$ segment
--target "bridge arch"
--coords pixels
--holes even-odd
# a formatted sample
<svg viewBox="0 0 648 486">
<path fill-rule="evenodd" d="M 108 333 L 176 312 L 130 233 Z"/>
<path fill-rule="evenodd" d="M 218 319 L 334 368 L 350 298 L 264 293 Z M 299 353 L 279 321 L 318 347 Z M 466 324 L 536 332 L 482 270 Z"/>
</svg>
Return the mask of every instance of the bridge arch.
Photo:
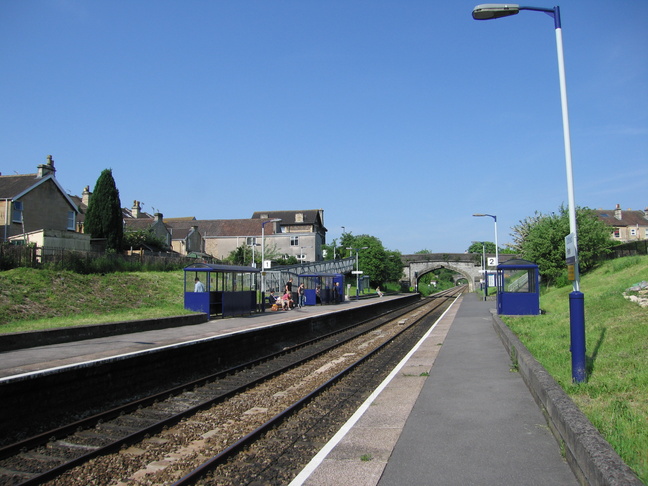
<svg viewBox="0 0 648 486">
<path fill-rule="evenodd" d="M 445 268 L 460 274 L 461 277 L 467 280 L 469 287 L 469 292 L 474 290 L 474 283 L 475 276 L 462 268 L 445 262 L 433 262 L 423 267 L 417 266 L 421 270 L 414 270 L 414 277 L 411 282 L 415 288 L 418 288 L 418 283 L 423 276 L 436 270 L 441 268 Z"/>
<path fill-rule="evenodd" d="M 483 278 L 482 271 L 482 254 L 458 253 L 429 253 L 427 254 L 420 254 L 402 255 L 403 269 L 402 286 L 411 287 L 417 284 L 419 279 L 424 275 L 439 268 L 446 268 L 458 273 L 467 279 L 470 291 L 474 291 L 477 283 Z M 518 258 L 518 256 L 513 254 L 499 254 L 499 262 L 502 263 L 511 259 Z M 496 256 L 492 254 L 486 254 L 486 258 Z"/>
</svg>

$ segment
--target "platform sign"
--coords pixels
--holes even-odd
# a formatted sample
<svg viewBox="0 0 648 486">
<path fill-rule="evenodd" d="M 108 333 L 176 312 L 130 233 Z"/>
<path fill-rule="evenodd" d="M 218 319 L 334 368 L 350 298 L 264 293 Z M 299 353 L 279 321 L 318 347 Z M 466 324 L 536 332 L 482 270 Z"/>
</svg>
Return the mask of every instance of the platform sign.
<svg viewBox="0 0 648 486">
<path fill-rule="evenodd" d="M 574 233 L 571 233 L 565 237 L 565 249 L 566 263 L 569 265 L 574 265 L 575 263 L 576 254 L 575 235 Z"/>
<path fill-rule="evenodd" d="M 494 267 L 495 267 L 498 265 L 498 261 L 496 257 L 487 257 L 487 266 Z"/>
<path fill-rule="evenodd" d="M 271 260 L 264 260 L 263 263 L 263 268 L 266 269 L 270 269 L 272 264 Z"/>
<path fill-rule="evenodd" d="M 363 271 L 352 271 L 351 273 L 356 275 L 360 275 L 363 274 Z"/>
</svg>

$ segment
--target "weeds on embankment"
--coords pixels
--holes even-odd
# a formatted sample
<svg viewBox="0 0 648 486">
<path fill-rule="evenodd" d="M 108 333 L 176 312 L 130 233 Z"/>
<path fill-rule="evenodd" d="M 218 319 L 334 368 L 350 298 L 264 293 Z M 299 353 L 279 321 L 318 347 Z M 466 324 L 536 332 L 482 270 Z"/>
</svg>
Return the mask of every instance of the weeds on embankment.
<svg viewBox="0 0 648 486">
<path fill-rule="evenodd" d="M 541 296 L 541 308 L 547 313 L 537 316 L 503 317 L 504 321 L 535 357 L 563 388 L 622 458 L 644 482 L 648 483 L 648 435 L 645 430 L 648 423 L 648 309 L 625 299 L 622 293 L 634 284 L 648 279 L 648 256 L 634 256 L 609 261 L 582 277 L 580 289 L 585 300 L 586 349 L 588 378 L 585 384 L 572 384 L 571 368 L 569 308 L 569 295 L 572 286 L 546 289 Z"/>
</svg>

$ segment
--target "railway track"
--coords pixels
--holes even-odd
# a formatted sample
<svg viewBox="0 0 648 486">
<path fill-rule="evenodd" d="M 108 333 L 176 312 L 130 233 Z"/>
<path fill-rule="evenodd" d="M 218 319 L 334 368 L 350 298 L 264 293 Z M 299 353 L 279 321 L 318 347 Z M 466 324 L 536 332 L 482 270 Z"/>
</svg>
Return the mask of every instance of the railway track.
<svg viewBox="0 0 648 486">
<path fill-rule="evenodd" d="M 289 417 L 297 415 L 310 403 L 317 401 L 324 391 L 338 383 L 408 329 L 453 297 L 460 290 L 451 288 L 452 292 L 364 323 L 231 370 L 202 378 L 157 395 L 138 400 L 118 408 L 0 449 L 0 484 L 80 484 L 110 484 L 193 484 L 237 455 L 245 458 L 245 451 L 256 441 Z M 127 478 L 127 482 L 117 483 L 110 478 Z M 160 476 L 154 483 L 147 482 L 152 475 Z M 239 474 L 232 484 L 241 484 Z M 288 469 L 285 465 L 281 470 L 286 473 Z"/>
</svg>

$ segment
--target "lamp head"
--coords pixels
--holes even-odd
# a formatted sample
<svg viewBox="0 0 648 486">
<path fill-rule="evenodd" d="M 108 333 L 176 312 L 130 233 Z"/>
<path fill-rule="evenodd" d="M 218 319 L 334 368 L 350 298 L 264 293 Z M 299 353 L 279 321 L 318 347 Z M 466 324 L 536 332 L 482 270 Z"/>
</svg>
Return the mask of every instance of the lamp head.
<svg viewBox="0 0 648 486">
<path fill-rule="evenodd" d="M 509 16 L 519 13 L 520 7 L 516 4 L 482 4 L 477 6 L 473 10 L 472 15 L 475 20 L 486 20 Z"/>
</svg>

